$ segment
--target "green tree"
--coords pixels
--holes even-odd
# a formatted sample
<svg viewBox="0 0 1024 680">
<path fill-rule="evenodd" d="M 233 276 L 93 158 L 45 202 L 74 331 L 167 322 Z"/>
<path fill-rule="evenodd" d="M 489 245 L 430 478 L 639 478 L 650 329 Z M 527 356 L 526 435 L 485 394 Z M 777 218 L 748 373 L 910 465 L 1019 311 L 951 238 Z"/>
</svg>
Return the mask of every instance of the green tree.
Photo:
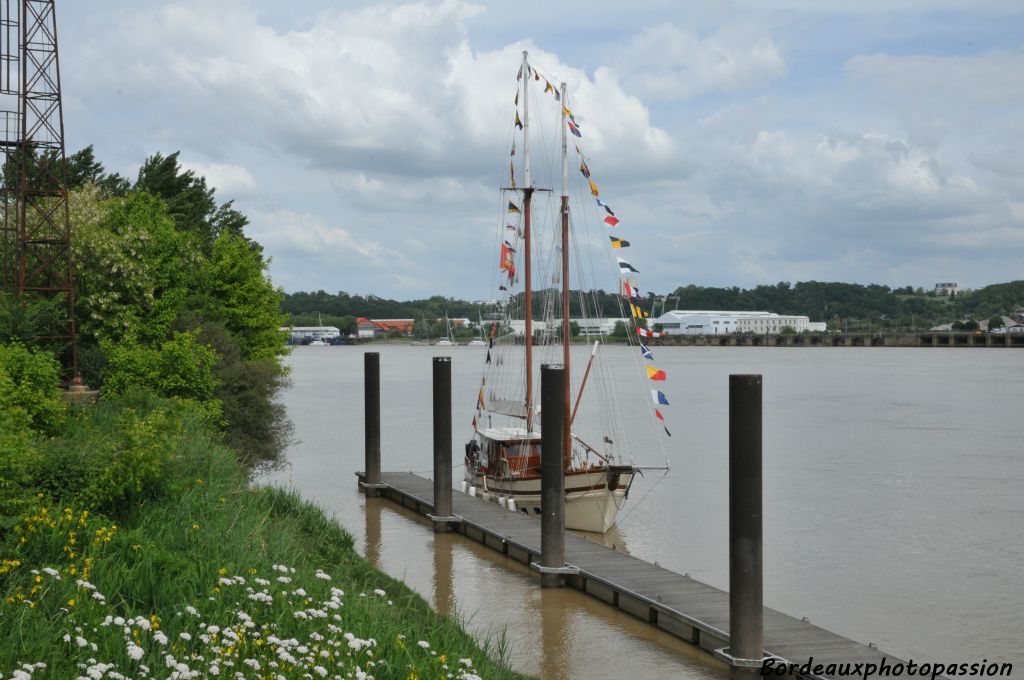
<svg viewBox="0 0 1024 680">
<path fill-rule="evenodd" d="M 80 334 L 85 344 L 124 339 L 146 343 L 162 341 L 182 308 L 191 287 L 199 256 L 189 245 L 188 239 L 176 230 L 161 201 L 145 192 L 132 192 L 124 197 L 103 199 L 95 186 L 91 185 L 70 195 L 69 206 L 75 230 L 72 255 L 76 261 L 76 299 Z"/>
<path fill-rule="evenodd" d="M 278 329 L 286 324 L 286 318 L 280 311 L 282 293 L 271 284 L 267 272 L 267 263 L 247 239 L 233 234 L 223 234 L 214 243 L 210 257 L 200 273 L 201 291 L 198 308 L 203 309 L 209 319 L 221 321 L 237 340 L 245 359 L 272 359 L 286 353 L 285 342 L 286 334 Z"/>
<path fill-rule="evenodd" d="M 195 237 L 201 249 L 208 252 L 216 236 L 210 220 L 217 208 L 213 189 L 207 185 L 205 178 L 198 176 L 191 170 L 184 170 L 179 163 L 179 151 L 166 156 L 158 152 L 147 159 L 140 168 L 133 189 L 147 192 L 163 200 L 169 213 L 178 229 Z"/>
<path fill-rule="evenodd" d="M 999 328 L 1003 328 L 1006 326 L 1001 315 L 997 315 L 990 318 L 988 322 L 988 329 L 990 332 L 995 330 Z"/>
</svg>

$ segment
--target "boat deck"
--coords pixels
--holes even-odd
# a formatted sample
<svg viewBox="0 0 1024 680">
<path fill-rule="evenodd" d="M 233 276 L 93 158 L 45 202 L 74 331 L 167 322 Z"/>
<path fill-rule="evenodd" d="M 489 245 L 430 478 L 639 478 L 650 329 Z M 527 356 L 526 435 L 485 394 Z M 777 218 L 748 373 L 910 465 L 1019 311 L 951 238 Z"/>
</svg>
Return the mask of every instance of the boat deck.
<svg viewBox="0 0 1024 680">
<path fill-rule="evenodd" d="M 567 584 L 710 652 L 728 647 L 730 606 L 727 592 L 567 532 L 565 543 L 566 562 L 578 570 L 578 575 L 567 576 Z M 813 656 L 813 664 L 881 664 L 883 659 L 890 667 L 904 662 L 873 647 L 859 643 L 768 607 L 764 611 L 764 644 L 766 653 L 802 666 Z M 496 504 L 456 491 L 452 499 L 453 513 L 463 519 L 455 530 L 474 540 L 526 564 L 540 561 L 540 523 L 537 519 L 503 509 Z M 381 495 L 423 515 L 433 512 L 433 481 L 411 473 L 383 472 Z M 812 678 L 842 677 L 839 673 L 797 674 Z M 850 667 L 842 675 L 863 677 L 863 673 Z"/>
</svg>

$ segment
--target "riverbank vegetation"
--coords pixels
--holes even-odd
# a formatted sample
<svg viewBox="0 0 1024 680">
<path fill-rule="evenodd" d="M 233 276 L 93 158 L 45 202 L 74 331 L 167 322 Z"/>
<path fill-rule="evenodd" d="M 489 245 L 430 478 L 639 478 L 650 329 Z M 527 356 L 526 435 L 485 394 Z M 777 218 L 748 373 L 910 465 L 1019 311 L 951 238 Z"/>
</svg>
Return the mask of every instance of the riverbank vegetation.
<svg viewBox="0 0 1024 680">
<path fill-rule="evenodd" d="M 273 397 L 286 381 L 279 292 L 270 285 L 261 248 L 242 234 L 245 218 L 228 204 L 217 206 L 203 179 L 181 169 L 175 155 L 149 158 L 134 183 L 104 172 L 88 151 L 69 158 L 69 176 L 80 178 L 71 191 L 82 372 L 101 397 L 95 405 L 68 405 L 58 386 L 69 375 L 59 359 L 67 350 L 41 341 L 63 313 L 62 303 L 0 294 L 0 677 L 173 678 L 514 678 L 500 663 L 502 647 L 482 648 L 452 619 L 437 616 L 421 597 L 370 566 L 355 550 L 351 536 L 320 510 L 285 491 L 251 486 L 253 472 L 278 465 L 289 426 Z"/>
<path fill-rule="evenodd" d="M 986 320 L 994 316 L 1009 315 L 1024 303 L 1024 281 L 996 284 L 950 297 L 920 288 L 810 281 L 758 286 L 750 289 L 691 286 L 680 287 L 669 293 L 647 293 L 644 307 L 654 318 L 671 309 L 770 311 L 785 315 L 806 315 L 813 321 L 826 321 L 830 330 L 864 331 L 885 329 L 922 330 L 939 324 L 970 320 Z M 283 295 L 281 309 L 291 325 L 318 325 L 320 318 L 324 324 L 339 327 L 344 334 L 354 333 L 356 317 L 414 319 L 423 332 L 416 337 L 437 337 L 444 334 L 444 317 L 466 317 L 472 323 L 492 310 L 488 304 L 434 296 L 429 298 L 407 301 L 389 300 L 370 295 L 331 294 L 321 290 L 314 292 L 294 292 Z M 613 293 L 597 291 L 585 296 L 594 306 L 588 316 L 618 317 L 629 315 L 621 309 L 621 299 Z M 571 295 L 571 313 L 578 316 L 580 295 L 575 292 Z M 467 328 L 467 338 L 473 333 Z"/>
</svg>

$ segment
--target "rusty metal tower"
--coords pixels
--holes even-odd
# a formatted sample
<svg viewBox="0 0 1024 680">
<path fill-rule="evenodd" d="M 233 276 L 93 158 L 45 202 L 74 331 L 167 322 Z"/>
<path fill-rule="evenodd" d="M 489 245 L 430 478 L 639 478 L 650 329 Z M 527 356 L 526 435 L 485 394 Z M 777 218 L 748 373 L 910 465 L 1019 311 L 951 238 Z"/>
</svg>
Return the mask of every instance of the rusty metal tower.
<svg viewBox="0 0 1024 680">
<path fill-rule="evenodd" d="M 67 314 L 62 329 L 42 339 L 57 344 L 72 380 L 78 375 L 70 226 L 66 172 L 63 117 L 55 7 L 55 0 L 0 0 L 0 126 L 3 137 L 0 141 L 4 164 L 0 187 L 3 233 L 2 274 L 4 290 L 20 296 L 64 298 Z"/>
</svg>

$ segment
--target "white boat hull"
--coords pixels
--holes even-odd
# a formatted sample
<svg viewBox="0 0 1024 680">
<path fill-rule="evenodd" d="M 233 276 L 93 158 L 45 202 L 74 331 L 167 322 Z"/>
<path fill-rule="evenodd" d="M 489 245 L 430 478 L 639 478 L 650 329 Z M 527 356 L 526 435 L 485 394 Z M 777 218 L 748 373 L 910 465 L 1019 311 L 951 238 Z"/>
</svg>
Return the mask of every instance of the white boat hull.
<svg viewBox="0 0 1024 680">
<path fill-rule="evenodd" d="M 633 476 L 633 472 L 620 472 L 614 488 L 609 489 L 607 470 L 590 472 L 572 472 L 566 475 L 565 518 L 567 529 L 605 534 L 614 526 L 619 508 L 623 505 Z M 539 477 L 521 478 L 498 478 L 478 473 L 467 477 L 466 482 L 475 489 L 476 496 L 495 503 L 503 498 L 506 506 L 509 498 L 515 501 L 516 511 L 539 517 L 541 513 L 541 481 Z"/>
</svg>

